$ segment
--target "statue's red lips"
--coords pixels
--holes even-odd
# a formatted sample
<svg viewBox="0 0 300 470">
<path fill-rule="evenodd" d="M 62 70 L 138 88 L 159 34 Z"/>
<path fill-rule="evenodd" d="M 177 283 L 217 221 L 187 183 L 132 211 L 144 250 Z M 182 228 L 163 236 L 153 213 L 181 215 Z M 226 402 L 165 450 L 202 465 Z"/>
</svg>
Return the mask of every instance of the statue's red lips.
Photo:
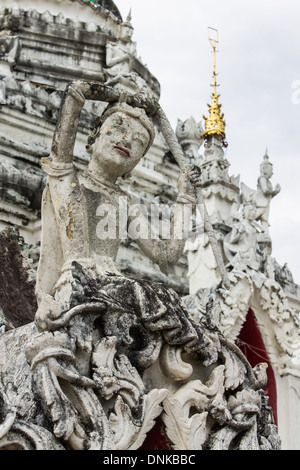
<svg viewBox="0 0 300 470">
<path fill-rule="evenodd" d="M 117 150 L 121 153 L 122 153 L 129 158 L 130 156 L 130 152 L 126 149 L 121 146 L 116 145 L 118 146 L 113 147 Z"/>
</svg>

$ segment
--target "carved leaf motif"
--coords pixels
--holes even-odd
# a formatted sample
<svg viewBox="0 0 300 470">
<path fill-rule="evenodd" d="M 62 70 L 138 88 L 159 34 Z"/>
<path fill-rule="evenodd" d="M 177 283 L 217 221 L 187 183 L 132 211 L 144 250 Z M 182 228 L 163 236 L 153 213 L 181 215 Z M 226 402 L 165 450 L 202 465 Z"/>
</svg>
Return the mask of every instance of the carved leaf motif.
<svg viewBox="0 0 300 470">
<path fill-rule="evenodd" d="M 56 437 L 67 439 L 72 435 L 77 423 L 77 415 L 76 411 L 63 393 L 58 382 L 57 377 L 49 368 L 47 363 L 39 363 L 35 370 L 35 379 L 41 395 L 43 398 L 45 405 L 47 405 L 50 416 L 54 426 L 54 433 Z"/>
<path fill-rule="evenodd" d="M 5 391 L 0 386 L 0 395 L 1 417 L 3 421 L 0 424 L 0 440 L 7 434 L 13 425 L 16 417 L 16 411 L 14 407 L 12 407 L 7 396 L 6 395 Z"/>
<path fill-rule="evenodd" d="M 114 406 L 114 413 L 111 413 L 109 418 L 111 430 L 114 434 L 115 445 L 117 450 L 136 450 L 142 445 L 148 432 L 151 430 L 155 423 L 155 419 L 161 414 L 162 410 L 161 403 L 169 392 L 165 389 L 154 389 L 149 394 L 144 396 L 142 417 L 138 425 L 133 419 L 131 410 L 127 404 L 123 400 L 119 395 Z"/>
<path fill-rule="evenodd" d="M 201 450 L 202 446 L 206 439 L 207 432 L 206 431 L 206 421 L 208 412 L 197 414 L 188 420 L 185 420 L 181 415 L 176 417 L 176 411 L 180 410 L 181 403 L 175 399 L 164 403 L 164 408 L 165 412 L 163 418 L 166 428 L 166 433 L 171 442 L 173 443 L 172 448 L 175 450 Z"/>
<path fill-rule="evenodd" d="M 138 372 L 135 367 L 133 367 L 129 360 L 126 356 L 122 355 L 117 359 L 115 359 L 114 364 L 114 377 L 118 380 L 119 388 L 119 392 L 118 392 L 131 409 L 138 406 L 141 398 L 145 392 L 145 388 L 142 380 Z"/>
<path fill-rule="evenodd" d="M 8 450 L 14 447 L 23 450 L 64 450 L 63 446 L 59 443 L 51 433 L 45 429 L 39 426 L 20 420 L 15 422 L 7 435 L 0 440 L 0 450 Z"/>
<path fill-rule="evenodd" d="M 239 432 L 237 429 L 234 429 L 227 426 L 226 426 L 211 436 L 210 441 L 209 449 L 212 450 L 228 450 L 230 446 L 231 443 L 236 436 Z"/>
<path fill-rule="evenodd" d="M 257 436 L 257 426 L 255 421 L 254 424 L 245 432 L 239 428 L 235 428 L 228 426 L 224 427 L 212 435 L 210 439 L 209 449 L 212 450 L 260 450 L 260 448 Z M 267 443 L 266 444 L 266 448 L 268 448 Z M 233 447 L 233 442 L 235 443 Z"/>
<path fill-rule="evenodd" d="M 223 348 L 222 351 L 225 361 L 225 388 L 228 390 L 235 390 L 238 386 L 242 384 L 245 378 L 246 370 L 245 366 L 242 362 L 238 357 L 238 356 L 228 349 Z"/>
<path fill-rule="evenodd" d="M 173 347 L 167 344 L 165 344 L 162 349 L 160 357 L 160 362 L 161 368 L 165 376 L 172 380 L 177 381 L 183 380 L 187 379 L 191 375 L 193 371 L 193 367 L 188 363 L 184 362 L 181 357 L 182 349 Z"/>
<path fill-rule="evenodd" d="M 260 448 L 257 436 L 257 423 L 255 422 L 251 428 L 244 434 L 240 441 L 238 449 L 241 450 L 260 450 Z"/>
<path fill-rule="evenodd" d="M 224 388 L 223 384 L 224 376 L 224 366 L 218 366 L 213 371 L 207 383 L 203 384 L 200 380 L 191 381 L 181 387 L 174 393 L 164 400 L 164 411 L 163 418 L 166 428 L 166 434 L 173 444 L 174 450 L 201 450 L 203 444 L 206 440 L 208 431 L 207 426 L 207 418 L 210 406 L 215 398 L 223 396 Z M 199 411 L 190 416 L 193 409 Z"/>
<path fill-rule="evenodd" d="M 110 429 L 108 421 L 101 404 L 93 390 L 80 387 L 70 384 L 67 390 L 67 392 L 79 413 L 80 417 L 80 423 L 84 423 L 86 427 L 84 431 L 78 423 L 73 433 L 70 437 L 70 441 L 71 445 L 74 444 L 80 449 L 80 447 L 89 450 L 113 450 L 114 446 L 112 434 Z"/>
<path fill-rule="evenodd" d="M 93 379 L 97 385 L 99 395 L 107 400 L 111 398 L 116 391 L 118 391 L 119 387 L 114 376 L 114 359 L 116 352 L 116 347 L 117 337 L 108 337 L 101 340 L 93 353 L 91 362 L 93 371 Z"/>
<path fill-rule="evenodd" d="M 154 389 L 145 397 L 144 410 L 144 416 L 142 426 L 138 433 L 134 442 L 127 450 L 136 450 L 141 446 L 145 439 L 147 434 L 153 427 L 155 423 L 155 419 L 161 414 L 162 410 L 161 404 L 168 394 L 169 393 L 167 389 L 159 389 L 161 390 Z"/>
<path fill-rule="evenodd" d="M 133 423 L 129 406 L 124 402 L 121 396 L 118 396 L 114 408 L 114 412 L 110 413 L 109 420 L 110 428 L 114 436 L 114 440 L 117 450 L 123 450 L 128 448 L 131 443 L 136 431 L 135 427 Z"/>
</svg>

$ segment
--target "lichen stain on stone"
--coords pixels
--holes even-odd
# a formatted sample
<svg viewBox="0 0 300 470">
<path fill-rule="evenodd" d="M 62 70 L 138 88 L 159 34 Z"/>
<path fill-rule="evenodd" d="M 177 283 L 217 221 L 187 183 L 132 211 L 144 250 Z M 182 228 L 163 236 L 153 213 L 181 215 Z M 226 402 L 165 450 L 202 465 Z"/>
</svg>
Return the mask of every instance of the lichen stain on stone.
<svg viewBox="0 0 300 470">
<path fill-rule="evenodd" d="M 66 232 L 67 236 L 69 239 L 73 239 L 74 237 L 74 228 L 73 230 L 74 222 L 73 214 L 72 212 L 70 202 L 67 207 L 69 215 L 69 222 L 67 226 L 66 227 Z"/>
<path fill-rule="evenodd" d="M 54 200 L 55 206 L 59 208 L 61 204 L 62 200 L 62 198 L 61 197 L 57 198 L 55 201 Z"/>
</svg>

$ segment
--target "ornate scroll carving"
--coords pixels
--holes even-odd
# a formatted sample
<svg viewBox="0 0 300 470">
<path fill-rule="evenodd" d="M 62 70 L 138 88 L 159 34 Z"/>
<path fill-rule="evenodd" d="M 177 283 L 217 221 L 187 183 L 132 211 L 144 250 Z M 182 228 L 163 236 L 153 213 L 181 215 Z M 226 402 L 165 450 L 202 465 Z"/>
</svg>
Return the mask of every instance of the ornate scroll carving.
<svg viewBox="0 0 300 470">
<path fill-rule="evenodd" d="M 211 323 L 193 323 L 180 299 L 167 288 L 144 281 L 127 280 L 118 276 L 103 277 L 95 281 L 79 264 L 74 263 L 70 310 L 62 317 L 52 319 L 51 330 L 38 330 L 34 323 L 5 333 L 0 337 L 2 387 L 0 400 L 3 411 L 0 429 L 0 449 L 105 449 L 116 450 L 139 449 L 158 416 L 162 416 L 166 438 L 172 449 L 186 449 L 279 448 L 279 442 L 271 411 L 262 390 L 265 378 L 263 369 L 256 371 L 252 369 L 238 348 L 226 340 Z M 138 288 L 146 296 L 155 293 L 157 298 L 164 299 L 164 308 L 158 317 L 155 312 L 145 311 L 141 295 L 135 303 L 124 302 L 123 293 L 127 291 L 127 297 Z M 85 293 L 92 290 L 93 295 L 87 303 Z M 8 352 L 14 344 L 14 357 Z"/>
</svg>

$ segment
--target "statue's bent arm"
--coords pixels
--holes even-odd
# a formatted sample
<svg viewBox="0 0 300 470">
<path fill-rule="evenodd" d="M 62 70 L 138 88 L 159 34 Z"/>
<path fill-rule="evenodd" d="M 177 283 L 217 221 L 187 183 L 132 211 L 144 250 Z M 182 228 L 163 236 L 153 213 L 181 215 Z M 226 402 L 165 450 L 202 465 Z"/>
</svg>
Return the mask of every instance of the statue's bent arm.
<svg viewBox="0 0 300 470">
<path fill-rule="evenodd" d="M 113 45 L 109 44 L 107 46 L 106 63 L 108 67 L 112 67 L 118 64 L 130 59 L 131 57 L 132 56 L 128 53 L 120 54 L 115 54 L 115 48 Z"/>
<path fill-rule="evenodd" d="M 119 92 L 100 83 L 96 82 L 74 81 L 69 84 L 65 92 L 56 127 L 53 138 L 50 156 L 50 161 L 55 164 L 72 164 L 73 160 L 73 155 L 76 136 L 80 115 L 82 109 L 86 99 L 108 102 L 116 102 L 119 98 Z"/>
</svg>

